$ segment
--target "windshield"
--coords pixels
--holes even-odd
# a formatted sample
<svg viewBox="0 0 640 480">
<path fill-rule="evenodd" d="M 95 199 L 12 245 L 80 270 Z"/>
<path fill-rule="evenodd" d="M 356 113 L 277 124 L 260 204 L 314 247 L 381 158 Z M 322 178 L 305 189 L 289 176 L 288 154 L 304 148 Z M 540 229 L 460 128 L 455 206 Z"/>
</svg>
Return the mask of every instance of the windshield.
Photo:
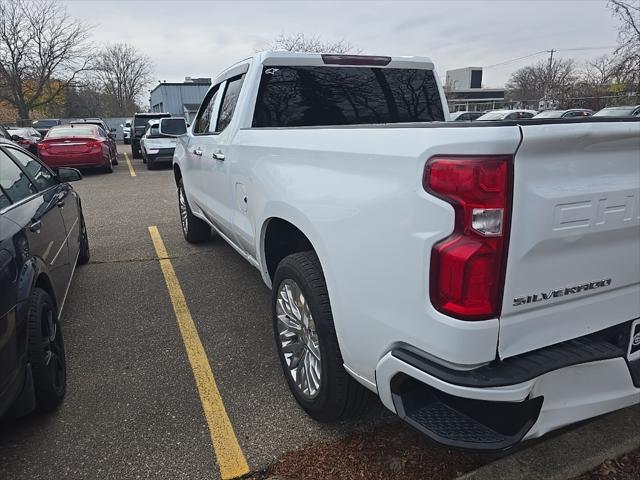
<svg viewBox="0 0 640 480">
<path fill-rule="evenodd" d="M 97 127 L 93 126 L 77 126 L 73 127 L 69 127 L 53 128 L 47 133 L 46 138 L 74 137 L 96 136 L 97 131 Z"/>
<path fill-rule="evenodd" d="M 134 124 L 136 128 L 140 127 L 144 127 L 145 129 L 148 124 L 149 120 L 163 118 L 163 117 L 167 117 L 170 115 L 155 114 L 157 115 L 146 115 L 136 116 L 134 119 Z"/>
<path fill-rule="evenodd" d="M 628 106 L 630 107 L 617 107 L 605 108 L 595 113 L 593 116 L 603 116 L 608 117 L 623 116 L 627 116 L 631 115 L 635 107 Z"/>
<path fill-rule="evenodd" d="M 540 113 L 534 116 L 534 118 L 561 118 L 564 112 L 565 111 L 559 110 L 549 110 Z"/>
<path fill-rule="evenodd" d="M 489 112 L 481 116 L 477 119 L 478 121 L 491 120 L 499 120 L 504 118 L 506 114 L 505 112 L 499 111 L 492 111 L 494 112 Z"/>
<path fill-rule="evenodd" d="M 168 119 L 162 119 L 162 128 L 163 134 L 174 135 L 178 136 L 186 134 L 186 123 L 184 119 L 180 118 L 172 118 Z"/>
<path fill-rule="evenodd" d="M 33 126 L 36 127 L 50 127 L 58 125 L 58 120 L 50 119 L 42 119 L 33 122 Z"/>
</svg>

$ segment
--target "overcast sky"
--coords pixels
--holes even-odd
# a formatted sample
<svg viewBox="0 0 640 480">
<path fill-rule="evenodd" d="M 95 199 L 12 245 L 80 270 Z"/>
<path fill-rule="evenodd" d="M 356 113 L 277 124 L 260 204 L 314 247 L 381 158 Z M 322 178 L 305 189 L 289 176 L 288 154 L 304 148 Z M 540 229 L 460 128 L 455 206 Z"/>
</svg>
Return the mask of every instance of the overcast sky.
<svg viewBox="0 0 640 480">
<path fill-rule="evenodd" d="M 447 69 L 474 66 L 485 66 L 483 82 L 487 87 L 501 87 L 515 69 L 549 56 L 543 54 L 498 67 L 489 66 L 544 50 L 557 49 L 560 57 L 573 57 L 580 61 L 606 53 L 615 45 L 617 36 L 617 23 L 603 0 L 420 1 L 400 2 L 353 1 L 349 2 L 309 1 L 246 1 L 122 0 L 67 0 L 69 13 L 94 25 L 94 39 L 100 43 L 128 42 L 134 45 L 153 60 L 157 80 L 182 81 L 185 76 L 212 77 L 224 67 L 261 49 L 281 33 L 303 32 L 330 40 L 344 38 L 367 53 L 387 55 L 415 55 L 432 57 L 441 78 Z"/>
</svg>

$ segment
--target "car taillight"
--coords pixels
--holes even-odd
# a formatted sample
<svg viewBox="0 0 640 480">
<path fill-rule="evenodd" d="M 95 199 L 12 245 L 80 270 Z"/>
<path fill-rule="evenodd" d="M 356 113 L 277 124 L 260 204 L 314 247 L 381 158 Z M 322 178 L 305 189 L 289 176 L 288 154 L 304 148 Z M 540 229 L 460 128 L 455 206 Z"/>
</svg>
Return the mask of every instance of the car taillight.
<svg viewBox="0 0 640 480">
<path fill-rule="evenodd" d="M 45 143 L 38 143 L 37 146 L 38 150 L 46 150 L 47 148 L 47 144 Z"/>
<path fill-rule="evenodd" d="M 475 156 L 436 156 L 429 159 L 425 167 L 423 177 L 423 187 L 427 191 L 451 204 L 455 212 L 455 228 L 451 235 L 434 245 L 431 254 L 430 281 L 430 296 L 433 306 L 439 311 L 453 317 L 466 320 L 482 320 L 500 316 L 508 244 L 511 203 L 512 168 L 512 155 Z"/>
<path fill-rule="evenodd" d="M 100 140 L 95 140 L 87 142 L 87 145 L 90 149 L 95 150 L 101 150 L 103 142 Z"/>
</svg>

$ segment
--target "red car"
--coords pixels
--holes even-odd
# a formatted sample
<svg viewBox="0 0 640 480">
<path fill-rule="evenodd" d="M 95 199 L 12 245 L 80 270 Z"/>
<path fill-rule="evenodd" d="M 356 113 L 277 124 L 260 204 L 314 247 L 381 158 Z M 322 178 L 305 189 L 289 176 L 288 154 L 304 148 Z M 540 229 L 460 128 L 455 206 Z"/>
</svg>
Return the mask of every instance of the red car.
<svg viewBox="0 0 640 480">
<path fill-rule="evenodd" d="M 100 168 L 107 173 L 112 173 L 116 158 L 110 147 L 110 140 L 107 133 L 97 125 L 85 124 L 81 125 L 64 125 L 52 127 L 42 141 L 38 143 L 38 155 L 48 166 L 55 169 L 59 167 L 92 168 Z"/>
</svg>

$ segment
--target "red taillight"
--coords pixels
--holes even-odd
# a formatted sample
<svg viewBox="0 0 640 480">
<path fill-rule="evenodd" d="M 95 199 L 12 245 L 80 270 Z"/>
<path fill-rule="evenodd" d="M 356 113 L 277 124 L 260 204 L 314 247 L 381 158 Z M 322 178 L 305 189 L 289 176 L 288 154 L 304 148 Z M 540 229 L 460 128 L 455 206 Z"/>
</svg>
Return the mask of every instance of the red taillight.
<svg viewBox="0 0 640 480">
<path fill-rule="evenodd" d="M 103 144 L 102 140 L 93 140 L 88 142 L 87 141 L 87 146 L 92 150 L 101 150 L 102 148 L 102 144 Z"/>
<path fill-rule="evenodd" d="M 434 246 L 431 253 L 430 286 L 431 301 L 436 309 L 452 317 L 468 320 L 481 320 L 500 316 L 509 231 L 509 221 L 511 198 L 511 155 L 495 156 L 433 156 L 426 164 L 423 177 L 423 188 L 451 204 L 455 211 L 455 228 L 451 235 Z"/>
<path fill-rule="evenodd" d="M 47 148 L 47 144 L 45 143 L 37 143 L 37 146 L 38 150 L 46 150 Z"/>
</svg>

